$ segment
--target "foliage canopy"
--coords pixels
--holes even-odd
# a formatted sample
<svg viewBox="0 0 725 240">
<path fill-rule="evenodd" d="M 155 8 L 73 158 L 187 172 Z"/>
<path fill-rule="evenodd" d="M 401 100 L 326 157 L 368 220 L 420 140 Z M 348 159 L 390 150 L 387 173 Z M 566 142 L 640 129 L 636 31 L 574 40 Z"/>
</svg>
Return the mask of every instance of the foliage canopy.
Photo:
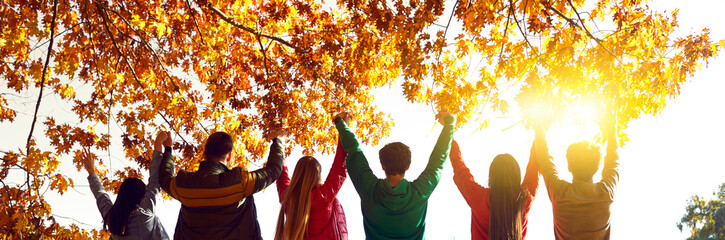
<svg viewBox="0 0 725 240">
<path fill-rule="evenodd" d="M 658 114 L 668 97 L 676 96 L 686 79 L 725 45 L 712 42 L 707 29 L 682 38 L 672 35 L 677 27 L 677 12 L 654 12 L 643 1 L 523 0 L 438 1 L 408 0 L 360 0 L 319 3 L 302 0 L 235 1 L 177 0 L 123 1 L 91 0 L 9 0 L 1 2 L 0 73 L 7 91 L 21 93 L 40 88 L 40 92 L 25 149 L 4 152 L 0 181 L 7 178 L 11 169 L 22 169 L 26 182 L 16 185 L 2 183 L 0 218 L 0 234 L 59 237 L 102 236 L 100 232 L 89 233 L 74 226 L 66 227 L 57 225 L 39 189 L 46 186 L 62 195 L 74 182 L 58 171 L 62 159 L 71 158 L 80 170 L 80 147 L 107 152 L 111 144 L 122 144 L 126 158 L 139 165 L 112 172 L 101 167 L 99 174 L 108 189 L 115 191 L 123 179 L 138 175 L 150 162 L 151 137 L 156 130 L 168 128 L 178 137 L 174 149 L 183 152 L 177 168 L 194 169 L 201 157 L 199 146 L 210 132 L 223 130 L 235 137 L 238 156 L 231 164 L 244 166 L 264 155 L 267 146 L 261 135 L 272 128 L 284 126 L 292 135 L 292 145 L 304 147 L 306 153 L 331 151 L 335 140 L 329 122 L 331 114 L 347 110 L 360 119 L 357 129 L 364 142 L 374 144 L 391 129 L 390 119 L 372 104 L 372 88 L 402 85 L 403 95 L 411 102 L 422 102 L 457 113 L 462 125 L 484 111 L 507 112 L 512 99 L 520 106 L 528 124 L 542 108 L 554 113 L 555 120 L 566 116 L 565 109 L 582 100 L 615 107 L 621 129 L 643 114 Z M 35 144 L 35 124 L 44 89 L 68 101 L 75 119 L 41 118 L 43 132 L 54 149 L 42 149 Z M 7 103 L 13 96 L 0 93 L 0 121 L 13 122 L 18 113 Z M 123 133 L 118 137 L 93 129 L 90 125 L 118 123 Z M 505 97 L 508 91 L 515 92 L 513 99 Z"/>
</svg>

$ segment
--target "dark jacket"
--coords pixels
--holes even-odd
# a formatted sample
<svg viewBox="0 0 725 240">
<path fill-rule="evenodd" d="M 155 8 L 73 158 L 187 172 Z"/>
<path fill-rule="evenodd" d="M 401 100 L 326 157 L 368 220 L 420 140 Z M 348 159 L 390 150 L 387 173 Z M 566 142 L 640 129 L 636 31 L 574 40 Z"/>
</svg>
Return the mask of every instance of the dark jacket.
<svg viewBox="0 0 725 240">
<path fill-rule="evenodd" d="M 162 189 L 170 195 L 182 203 L 173 239 L 261 239 L 261 233 L 256 214 L 256 210 L 252 194 L 262 190 L 276 180 L 280 175 L 282 170 L 283 150 L 279 139 L 274 139 L 270 151 L 266 166 L 251 173 L 238 166 L 230 170 L 224 164 L 213 161 L 202 161 L 196 172 L 181 171 L 174 177 L 174 163 L 173 159 L 164 158 L 159 175 Z"/>
</svg>

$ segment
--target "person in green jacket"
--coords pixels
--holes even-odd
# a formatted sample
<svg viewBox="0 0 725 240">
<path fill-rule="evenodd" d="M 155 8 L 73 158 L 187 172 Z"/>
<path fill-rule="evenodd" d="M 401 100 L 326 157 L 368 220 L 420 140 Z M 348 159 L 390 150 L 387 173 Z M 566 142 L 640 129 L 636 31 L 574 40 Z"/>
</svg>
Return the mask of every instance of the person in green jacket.
<svg viewBox="0 0 725 240">
<path fill-rule="evenodd" d="M 348 154 L 346 161 L 349 177 L 360 197 L 364 223 L 364 229 L 367 239 L 425 239 L 425 223 L 428 200 L 441 178 L 441 171 L 448 156 L 454 131 L 455 117 L 446 111 L 441 111 L 436 117 L 444 126 L 431 155 L 425 169 L 418 178 L 411 182 L 404 179 L 405 173 L 409 168 L 411 160 L 411 154 L 409 149 L 405 144 L 398 142 L 388 144 L 379 151 L 379 156 L 382 167 L 386 174 L 386 178 L 380 179 L 374 175 L 365 156 L 359 147 L 359 143 L 348 125 L 350 117 L 347 113 L 338 114 L 334 119 L 344 151 Z"/>
</svg>

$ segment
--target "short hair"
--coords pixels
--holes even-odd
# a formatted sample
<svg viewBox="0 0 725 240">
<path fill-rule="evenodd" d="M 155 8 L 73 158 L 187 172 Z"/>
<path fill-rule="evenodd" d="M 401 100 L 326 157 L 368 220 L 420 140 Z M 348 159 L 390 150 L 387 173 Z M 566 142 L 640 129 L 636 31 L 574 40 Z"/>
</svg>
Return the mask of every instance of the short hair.
<svg viewBox="0 0 725 240">
<path fill-rule="evenodd" d="M 210 135 L 207 139 L 204 149 L 204 156 L 206 160 L 219 161 L 223 161 L 227 154 L 231 152 L 233 148 L 233 142 L 232 137 L 228 133 L 222 132 L 215 132 Z"/>
<path fill-rule="evenodd" d="M 587 141 L 581 141 L 570 145 L 567 150 L 567 159 L 570 171 L 575 179 L 590 179 L 597 172 L 601 163 L 601 156 L 600 147 L 597 145 Z"/>
<path fill-rule="evenodd" d="M 393 175 L 404 174 L 410 166 L 411 160 L 411 154 L 410 150 L 408 146 L 400 142 L 394 142 L 386 145 L 379 151 L 379 155 L 380 161 L 387 175 Z"/>
</svg>

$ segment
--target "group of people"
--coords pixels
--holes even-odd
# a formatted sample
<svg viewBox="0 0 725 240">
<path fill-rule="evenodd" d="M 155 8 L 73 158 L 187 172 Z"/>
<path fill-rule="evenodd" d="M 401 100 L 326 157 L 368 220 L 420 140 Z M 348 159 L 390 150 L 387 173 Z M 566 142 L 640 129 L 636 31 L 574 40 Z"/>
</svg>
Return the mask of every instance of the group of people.
<svg viewBox="0 0 725 240">
<path fill-rule="evenodd" d="M 409 147 L 400 142 L 389 143 L 379 150 L 379 160 L 386 177 L 381 179 L 374 175 L 356 137 L 349 127 L 351 116 L 346 113 L 338 114 L 333 121 L 339 135 L 335 158 L 327 178 L 322 182 L 320 164 L 313 156 L 299 158 L 291 178 L 285 164 L 282 138 L 284 131 L 272 131 L 269 136 L 272 142 L 266 164 L 258 170 L 248 171 L 240 167 L 228 168 L 228 161 L 232 158 L 234 141 L 229 134 L 220 131 L 209 135 L 204 146 L 204 159 L 195 172 L 180 171 L 175 174 L 171 135 L 167 132 L 160 132 L 155 140 L 148 185 L 135 178 L 129 178 L 121 184 L 116 201 L 112 203 L 95 173 L 92 157 L 86 152 L 84 162 L 91 188 L 103 218 L 104 226 L 111 234 L 111 239 L 170 239 L 154 212 L 155 200 L 161 189 L 180 202 L 181 207 L 173 239 L 262 239 L 253 195 L 276 181 L 281 206 L 274 240 L 323 239 L 348 239 L 347 228 L 343 207 L 336 197 L 348 174 L 360 198 L 364 231 L 367 239 L 425 239 L 427 202 L 440 180 L 445 160 L 450 157 L 454 172 L 453 180 L 471 209 L 471 239 L 525 239 L 527 230 L 527 217 L 538 188 L 539 173 L 543 176 L 554 213 L 554 231 L 556 239 L 609 239 L 610 227 L 610 210 L 619 176 L 616 133 L 613 118 L 601 123 L 608 144 L 600 181 L 595 183 L 592 177 L 599 169 L 602 159 L 599 146 L 588 142 L 573 143 L 567 150 L 568 168 L 574 178 L 571 182 L 560 178 L 549 154 L 543 127 L 536 127 L 535 138 L 522 183 L 520 167 L 514 157 L 509 154 L 500 154 L 493 159 L 490 167 L 487 187 L 475 181 L 462 158 L 461 150 L 453 137 L 456 117 L 442 110 L 436 117 L 443 128 L 423 172 L 413 181 L 406 180 L 405 175 L 411 163 L 411 153 Z"/>
</svg>

